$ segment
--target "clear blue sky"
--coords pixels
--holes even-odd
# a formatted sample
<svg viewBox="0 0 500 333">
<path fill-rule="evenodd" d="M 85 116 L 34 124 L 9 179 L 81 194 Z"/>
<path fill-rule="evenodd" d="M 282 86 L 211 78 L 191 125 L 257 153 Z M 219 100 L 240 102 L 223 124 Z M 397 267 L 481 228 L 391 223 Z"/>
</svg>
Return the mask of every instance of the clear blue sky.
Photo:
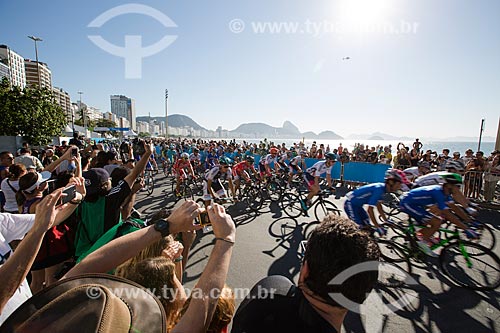
<svg viewBox="0 0 500 333">
<path fill-rule="evenodd" d="M 65 1 L 61 0 L 33 1 L 0 1 L 0 44 L 6 44 L 25 57 L 34 59 L 34 45 L 27 35 L 37 35 L 45 40 L 39 44 L 39 59 L 49 64 L 53 74 L 53 83 L 69 92 L 73 101 L 78 99 L 77 91 L 83 91 L 83 101 L 104 111 L 110 108 L 109 94 L 124 94 L 136 100 L 137 115 L 164 115 L 164 89 L 169 88 L 169 112 L 188 115 L 204 127 L 214 129 L 220 125 L 230 130 L 244 122 L 263 122 L 279 127 L 287 119 L 304 131 L 332 130 L 342 135 L 380 131 L 391 134 L 423 137 L 478 136 L 480 118 L 486 118 L 485 135 L 496 136 L 500 106 L 500 0 L 317 0 L 313 1 L 295 0 L 204 0 L 136 1 L 162 11 L 178 25 L 169 29 L 148 16 L 133 14 L 116 17 L 99 28 L 86 27 L 94 18 L 109 9 L 129 2 L 109 0 Z M 178 35 L 177 41 L 161 52 L 143 59 L 142 79 L 124 79 L 124 59 L 106 53 L 91 42 L 87 35 L 100 35 L 112 44 L 124 45 L 124 35 L 143 35 L 143 45 L 153 44 L 166 35 Z M 364 31 L 323 31 L 319 37 L 304 30 L 305 24 L 295 33 L 255 33 L 251 22 L 307 22 L 320 23 L 326 21 L 346 27 L 357 22 L 369 23 L 387 21 L 398 27 L 401 20 L 418 24 L 416 33 L 398 34 Z M 238 34 L 231 32 L 228 25 L 235 18 L 245 22 L 245 30 Z"/>
</svg>

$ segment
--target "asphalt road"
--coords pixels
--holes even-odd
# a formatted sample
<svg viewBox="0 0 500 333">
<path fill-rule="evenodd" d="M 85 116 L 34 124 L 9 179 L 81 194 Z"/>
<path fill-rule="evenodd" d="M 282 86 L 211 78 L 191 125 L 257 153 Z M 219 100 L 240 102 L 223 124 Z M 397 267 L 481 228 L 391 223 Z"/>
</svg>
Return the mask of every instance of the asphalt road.
<svg viewBox="0 0 500 333">
<path fill-rule="evenodd" d="M 379 288 L 371 294 L 364 304 L 362 315 L 350 312 L 345 320 L 343 329 L 348 332 L 495 332 L 500 330 L 499 291 L 478 292 L 457 287 L 439 272 L 438 260 L 431 259 L 426 265 L 413 266 L 412 277 L 418 282 L 414 286 L 403 288 Z M 283 275 L 296 282 L 300 268 L 300 243 L 303 239 L 302 228 L 315 218 L 300 217 L 296 221 L 289 218 L 281 212 L 277 204 L 265 205 L 258 214 L 251 213 L 242 209 L 242 204 L 227 208 L 237 227 L 237 241 L 233 251 L 230 270 L 227 279 L 227 285 L 236 290 L 237 304 L 241 303 L 244 294 L 257 282 L 264 277 L 271 275 Z M 184 279 L 185 287 L 192 288 L 203 271 L 213 246 L 214 237 L 212 232 L 204 233 L 200 231 L 193 246 Z M 142 192 L 135 207 L 142 213 L 151 214 L 165 205 L 165 190 L 170 188 L 170 183 L 160 173 L 156 178 L 156 186 L 152 195 L 148 197 Z M 496 210 L 480 210 L 480 218 L 495 228 L 496 238 L 499 239 L 500 212 Z M 271 228 L 281 231 L 281 225 L 298 228 L 284 228 L 288 236 L 272 235 Z M 402 304 L 395 313 L 388 308 L 387 303 L 396 304 Z M 343 198 L 336 199 L 328 198 L 339 207 L 343 207 Z M 493 251 L 499 256 L 499 244 Z"/>
</svg>

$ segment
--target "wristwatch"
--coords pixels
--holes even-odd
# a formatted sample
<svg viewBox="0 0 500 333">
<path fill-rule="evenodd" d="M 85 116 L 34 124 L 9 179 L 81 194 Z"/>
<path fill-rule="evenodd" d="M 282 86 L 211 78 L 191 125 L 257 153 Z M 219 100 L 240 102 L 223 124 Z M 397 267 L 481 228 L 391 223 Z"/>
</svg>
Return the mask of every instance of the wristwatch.
<svg viewBox="0 0 500 333">
<path fill-rule="evenodd" d="M 154 225 L 154 229 L 159 232 L 161 233 L 162 237 L 165 237 L 169 235 L 170 234 L 169 227 L 170 227 L 169 222 L 167 219 L 159 219 Z"/>
</svg>

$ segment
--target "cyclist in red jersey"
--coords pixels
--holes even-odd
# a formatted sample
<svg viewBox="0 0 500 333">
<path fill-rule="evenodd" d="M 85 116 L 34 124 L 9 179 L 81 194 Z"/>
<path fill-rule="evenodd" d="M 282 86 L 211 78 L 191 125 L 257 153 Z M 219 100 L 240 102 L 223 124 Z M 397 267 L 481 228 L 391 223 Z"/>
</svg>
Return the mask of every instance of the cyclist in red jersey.
<svg viewBox="0 0 500 333">
<path fill-rule="evenodd" d="M 174 164 L 173 169 L 173 170 L 176 176 L 176 196 L 180 195 L 179 194 L 179 188 L 181 181 L 185 179 L 187 177 L 186 170 L 186 168 L 193 178 L 195 178 L 195 174 L 192 166 L 189 160 L 189 154 L 185 153 L 182 153 L 179 159 L 178 158 Z"/>
<path fill-rule="evenodd" d="M 246 156 L 244 161 L 240 162 L 233 166 L 232 170 L 233 178 L 235 186 L 235 194 L 239 190 L 241 182 L 241 177 L 248 183 L 251 181 L 248 172 L 245 170 L 251 170 L 256 177 L 258 176 L 257 172 L 254 166 L 255 161 L 253 156 L 249 155 Z"/>
</svg>

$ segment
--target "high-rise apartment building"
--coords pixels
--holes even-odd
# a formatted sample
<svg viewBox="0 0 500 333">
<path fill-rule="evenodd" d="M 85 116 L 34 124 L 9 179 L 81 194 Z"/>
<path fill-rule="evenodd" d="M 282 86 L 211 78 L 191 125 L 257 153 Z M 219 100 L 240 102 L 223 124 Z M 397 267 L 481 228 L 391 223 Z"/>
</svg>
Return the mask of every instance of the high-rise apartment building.
<svg viewBox="0 0 500 333">
<path fill-rule="evenodd" d="M 4 63 L 0 60 L 0 81 L 4 78 L 8 78 L 6 79 L 10 80 L 10 72 L 9 67 L 8 65 Z"/>
<path fill-rule="evenodd" d="M 61 88 L 55 87 L 53 87 L 52 91 L 55 100 L 58 105 L 60 105 L 66 116 L 67 122 L 68 123 L 72 123 L 73 119 L 72 118 L 72 110 L 70 97 L 68 93 Z"/>
<path fill-rule="evenodd" d="M 9 70 L 8 78 L 12 86 L 17 86 L 21 88 L 25 88 L 26 84 L 26 79 L 24 58 L 5 45 L 0 45 L 0 62 L 7 66 Z M 3 70 L 5 73 L 5 68 Z"/>
<path fill-rule="evenodd" d="M 42 88 L 46 88 L 52 91 L 52 76 L 51 72 L 46 63 L 41 62 L 37 62 L 29 59 L 25 59 L 24 61 L 26 76 L 26 84 L 29 86 L 39 86 Z"/>
<path fill-rule="evenodd" d="M 132 129 L 135 130 L 136 128 L 136 120 L 135 101 L 132 99 L 122 95 L 110 95 L 111 105 L 111 112 L 119 117 L 123 117 L 129 121 Z"/>
</svg>

